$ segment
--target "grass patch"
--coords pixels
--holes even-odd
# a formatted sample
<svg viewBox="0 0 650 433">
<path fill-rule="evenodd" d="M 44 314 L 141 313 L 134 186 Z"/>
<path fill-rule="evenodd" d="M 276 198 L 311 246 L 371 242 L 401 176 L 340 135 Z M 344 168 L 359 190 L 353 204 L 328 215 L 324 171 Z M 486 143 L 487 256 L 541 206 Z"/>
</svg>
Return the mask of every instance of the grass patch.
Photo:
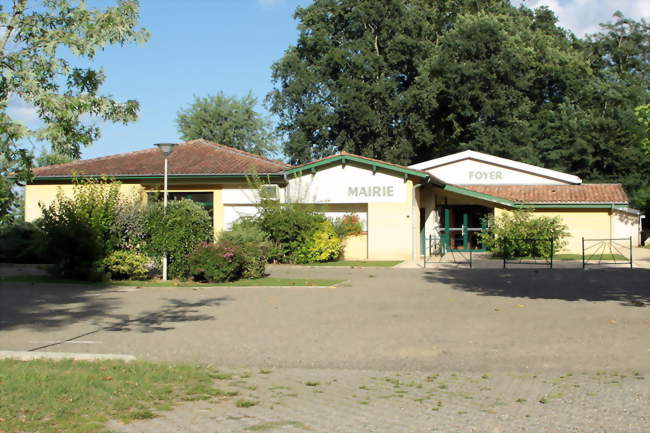
<svg viewBox="0 0 650 433">
<path fill-rule="evenodd" d="M 203 283 L 191 281 L 168 280 L 170 281 L 152 280 L 139 281 L 137 280 L 129 280 L 105 282 L 92 282 L 58 278 L 47 276 L 5 276 L 0 278 L 0 283 L 5 282 L 21 282 L 40 283 L 63 284 L 82 284 L 97 287 L 117 287 L 124 286 L 147 287 L 212 287 L 235 286 L 301 286 L 305 287 L 312 286 L 331 286 L 342 282 L 345 280 L 323 279 L 307 279 L 285 278 L 266 277 L 258 279 L 244 279 L 232 282 L 224 283 Z"/>
<path fill-rule="evenodd" d="M 308 266 L 338 266 L 361 267 L 392 267 L 403 262 L 401 261 L 378 261 L 346 260 L 342 260 L 338 261 L 309 263 Z"/>
<path fill-rule="evenodd" d="M 247 427 L 245 430 L 249 431 L 258 432 L 277 429 L 284 427 L 291 427 L 304 430 L 310 430 L 307 426 L 301 422 L 297 421 L 274 421 L 270 422 L 267 422 Z"/>
<path fill-rule="evenodd" d="M 235 405 L 239 408 L 249 408 L 254 406 L 258 404 L 258 402 L 250 400 L 242 399 L 240 399 L 236 401 Z"/>
<path fill-rule="evenodd" d="M 603 261 L 629 262 L 629 257 L 626 257 L 620 254 L 613 254 L 607 253 L 601 255 L 599 254 L 592 257 L 588 254 L 586 254 L 585 258 L 588 262 Z M 566 253 L 560 253 L 553 256 L 553 260 L 562 261 L 582 261 L 582 254 Z M 528 256 L 526 257 L 514 257 L 507 260 L 514 261 L 520 260 L 525 261 L 531 261 L 535 260 L 539 262 L 543 262 L 549 258 L 535 257 Z M 503 257 L 492 256 L 488 256 L 489 259 L 499 260 L 503 260 Z"/>
<path fill-rule="evenodd" d="M 55 433 L 64 431 L 68 433 L 86 433 L 105 432 L 104 424 L 111 418 L 125 422 L 156 417 L 155 411 L 169 410 L 175 402 L 190 400 L 203 400 L 225 395 L 222 391 L 212 386 L 211 372 L 209 368 L 200 366 L 139 362 L 128 363 L 117 361 L 83 362 L 69 360 L 61 361 L 30 361 L 0 360 L 0 431 L 13 432 L 24 432 Z"/>
</svg>

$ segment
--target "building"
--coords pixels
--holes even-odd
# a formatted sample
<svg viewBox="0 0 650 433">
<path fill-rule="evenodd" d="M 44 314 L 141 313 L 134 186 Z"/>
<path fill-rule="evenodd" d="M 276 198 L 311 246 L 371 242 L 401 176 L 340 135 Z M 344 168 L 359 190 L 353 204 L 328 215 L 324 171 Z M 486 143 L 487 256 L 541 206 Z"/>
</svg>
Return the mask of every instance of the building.
<svg viewBox="0 0 650 433">
<path fill-rule="evenodd" d="M 212 216 L 215 233 L 225 230 L 240 217 L 256 213 L 257 190 L 251 187 L 249 180 L 254 172 L 282 201 L 309 203 L 333 218 L 352 213 L 358 215 L 364 226 L 364 233 L 347 240 L 345 254 L 348 259 L 390 259 L 417 260 L 424 250 L 426 238 L 442 238 L 448 248 L 461 250 L 482 249 L 477 237 L 485 217 L 524 207 L 532 208 L 538 215 L 559 216 L 568 227 L 571 235 L 566 252 L 580 252 L 582 238 L 626 238 L 632 236 L 634 245 L 639 243 L 639 213 L 629 208 L 627 195 L 620 184 L 585 184 L 576 176 L 472 151 L 466 151 L 408 166 L 403 166 L 352 154 L 341 153 L 298 166 L 292 166 L 204 140 L 194 140 L 179 144 L 169 158 L 169 183 L 170 199 L 189 198 L 202 204 Z M 122 182 L 122 191 L 151 199 L 163 189 L 163 157 L 157 148 L 144 150 L 38 168 L 34 169 L 34 179 L 25 189 L 25 217 L 29 222 L 41 216 L 39 204 L 53 202 L 59 189 L 65 194 L 72 194 L 72 182 L 75 177 L 113 177 Z"/>
</svg>

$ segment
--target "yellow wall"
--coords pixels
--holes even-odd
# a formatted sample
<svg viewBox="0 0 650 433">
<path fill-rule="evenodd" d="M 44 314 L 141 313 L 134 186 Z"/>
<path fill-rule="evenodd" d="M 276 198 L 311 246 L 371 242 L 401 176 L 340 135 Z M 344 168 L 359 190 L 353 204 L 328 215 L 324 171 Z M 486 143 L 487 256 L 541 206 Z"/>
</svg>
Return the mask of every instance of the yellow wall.
<svg viewBox="0 0 650 433">
<path fill-rule="evenodd" d="M 60 190 L 66 197 L 73 197 L 74 186 L 71 184 L 30 184 L 25 187 L 25 220 L 29 222 L 41 217 L 42 213 L 39 204 L 49 205 L 55 201 Z M 144 190 L 140 184 L 120 184 L 120 193 L 127 196 L 134 194 L 139 195 L 144 199 L 147 199 L 142 194 Z"/>
<path fill-rule="evenodd" d="M 368 242 L 368 238 L 367 234 L 360 234 L 358 235 L 348 236 L 344 241 L 344 249 L 342 259 L 347 260 L 368 260 L 368 252 L 367 248 Z"/>
<path fill-rule="evenodd" d="M 534 216 L 556 217 L 560 217 L 562 221 L 568 228 L 570 235 L 566 240 L 567 244 L 560 252 L 571 253 L 582 253 L 582 238 L 595 239 L 612 238 L 611 215 L 608 209 L 539 209 L 534 211 Z M 501 209 L 495 209 L 495 217 L 509 211 Z"/>
<path fill-rule="evenodd" d="M 413 252 L 413 224 L 418 224 L 418 215 L 413 215 L 413 182 L 409 180 L 405 183 L 406 195 L 404 202 L 398 203 L 368 203 L 368 259 L 373 260 L 389 260 L 394 259 L 411 260 Z"/>
</svg>

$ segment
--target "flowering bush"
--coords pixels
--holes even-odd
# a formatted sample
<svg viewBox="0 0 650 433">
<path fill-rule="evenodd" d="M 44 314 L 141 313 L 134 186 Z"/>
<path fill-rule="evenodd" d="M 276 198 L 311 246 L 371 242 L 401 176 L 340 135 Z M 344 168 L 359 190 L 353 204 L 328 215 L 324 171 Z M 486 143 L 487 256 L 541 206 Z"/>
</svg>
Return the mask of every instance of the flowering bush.
<svg viewBox="0 0 650 433">
<path fill-rule="evenodd" d="M 259 229 L 255 223 L 249 219 L 242 219 L 231 226 L 231 230 L 222 232 L 219 238 L 219 242 L 226 242 L 238 247 L 241 253 L 242 270 L 241 271 L 241 278 L 248 279 L 262 278 L 265 274 L 265 266 L 268 259 L 270 244 L 265 233 Z"/>
<path fill-rule="evenodd" d="M 222 282 L 238 280 L 241 277 L 243 260 L 240 249 L 236 246 L 224 241 L 213 244 L 205 243 L 197 246 L 187 259 L 190 274 L 195 281 L 214 282 Z"/>
<path fill-rule="evenodd" d="M 354 214 L 347 214 L 342 217 L 335 219 L 332 224 L 335 231 L 339 238 L 343 239 L 348 236 L 353 235 L 357 235 L 361 233 L 363 228 L 362 224 L 358 215 Z"/>
<path fill-rule="evenodd" d="M 342 251 L 342 243 L 340 238 L 335 231 L 332 223 L 328 221 L 324 221 L 318 227 L 305 241 L 302 245 L 298 247 L 294 254 L 294 259 L 296 263 L 308 263 L 329 261 L 337 259 L 340 255 Z"/>
</svg>

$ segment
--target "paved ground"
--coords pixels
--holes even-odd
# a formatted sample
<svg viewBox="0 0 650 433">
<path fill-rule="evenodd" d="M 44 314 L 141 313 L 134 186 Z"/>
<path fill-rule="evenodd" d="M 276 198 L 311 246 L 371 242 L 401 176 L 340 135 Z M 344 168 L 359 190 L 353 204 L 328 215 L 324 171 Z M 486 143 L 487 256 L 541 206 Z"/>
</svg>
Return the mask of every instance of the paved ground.
<svg viewBox="0 0 650 433">
<path fill-rule="evenodd" d="M 260 403 L 250 409 L 237 408 L 231 400 L 218 403 L 192 403 L 157 420 L 112 429 L 123 431 L 199 431 L 203 432 L 258 431 L 406 431 L 508 431 L 645 432 L 650 430 L 650 271 L 643 269 L 576 270 L 352 269 L 273 267 L 274 276 L 348 279 L 347 283 L 331 288 L 135 288 L 90 290 L 86 287 L 0 283 L 0 350 L 32 350 L 132 354 L 142 359 L 201 362 L 236 371 L 270 369 L 273 374 L 258 374 L 221 385 L 241 388 L 242 397 Z M 319 382 L 319 386 L 306 386 L 307 381 Z"/>
</svg>

